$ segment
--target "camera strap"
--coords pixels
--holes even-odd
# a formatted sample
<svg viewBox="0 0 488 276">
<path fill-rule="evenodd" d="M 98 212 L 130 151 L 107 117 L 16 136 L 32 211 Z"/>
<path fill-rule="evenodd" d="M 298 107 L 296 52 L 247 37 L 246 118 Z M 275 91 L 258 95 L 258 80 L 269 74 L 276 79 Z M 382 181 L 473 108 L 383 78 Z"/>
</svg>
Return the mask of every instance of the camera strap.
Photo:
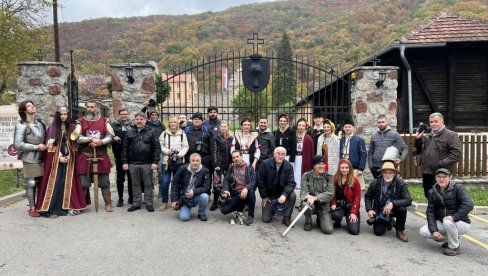
<svg viewBox="0 0 488 276">
<path fill-rule="evenodd" d="M 384 207 L 390 198 L 393 193 L 395 193 L 396 189 L 396 184 L 395 179 L 396 181 L 395 177 L 392 181 L 393 182 L 389 185 L 393 185 L 393 188 L 387 187 L 385 192 L 383 191 L 383 187 L 387 185 L 384 184 L 384 179 L 380 179 L 382 180 L 380 184 L 380 200 L 379 205 L 382 209 Z"/>
<path fill-rule="evenodd" d="M 170 140 L 171 142 L 171 137 L 169 137 L 168 142 L 168 147 L 171 151 Z M 168 135 L 166 131 L 165 130 L 164 135 L 165 139 L 167 139 Z M 181 144 L 183 140 L 183 134 L 180 134 L 181 140 Z"/>
</svg>

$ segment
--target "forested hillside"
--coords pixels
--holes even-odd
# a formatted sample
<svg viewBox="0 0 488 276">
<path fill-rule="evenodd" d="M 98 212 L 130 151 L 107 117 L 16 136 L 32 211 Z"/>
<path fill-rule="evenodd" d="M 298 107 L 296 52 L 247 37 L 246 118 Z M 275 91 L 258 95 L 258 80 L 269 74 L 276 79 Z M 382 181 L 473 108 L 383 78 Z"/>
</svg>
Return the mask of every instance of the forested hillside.
<svg viewBox="0 0 488 276">
<path fill-rule="evenodd" d="M 239 6 L 216 14 L 211 12 L 195 15 L 171 16 L 159 15 L 118 19 L 108 18 L 90 20 L 74 23 L 61 23 L 59 27 L 62 52 L 68 52 L 70 47 L 75 49 L 75 61 L 79 74 L 98 74 L 106 72 L 110 64 L 124 62 L 124 56 L 132 49 L 138 56 L 136 60 L 140 62 L 154 60 L 165 70 L 208 56 L 233 51 L 243 51 L 252 49 L 245 42 L 253 32 L 258 32 L 260 37 L 265 39 L 264 51 L 272 51 L 286 31 L 296 55 L 327 63 L 329 66 L 343 70 L 349 68 L 369 55 L 419 26 L 442 11 L 488 20 L 488 4 L 486 0 L 471 1 L 459 0 L 411 0 L 407 1 L 387 0 L 291 0 Z M 62 60 L 68 65 L 66 54 Z M 46 51 L 52 51 L 47 44 Z"/>
</svg>

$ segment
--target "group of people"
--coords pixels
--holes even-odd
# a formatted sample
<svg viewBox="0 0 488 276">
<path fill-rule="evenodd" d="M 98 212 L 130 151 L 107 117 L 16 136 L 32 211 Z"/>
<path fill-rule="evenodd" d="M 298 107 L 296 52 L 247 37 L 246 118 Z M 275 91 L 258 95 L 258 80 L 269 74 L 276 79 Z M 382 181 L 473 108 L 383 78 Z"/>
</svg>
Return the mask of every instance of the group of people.
<svg viewBox="0 0 488 276">
<path fill-rule="evenodd" d="M 86 104 L 86 115 L 71 125 L 68 108 L 62 107 L 56 110 L 53 123 L 48 127 L 36 115 L 35 104 L 30 100 L 19 104 L 20 121 L 15 128 L 14 146 L 23 162 L 25 185 L 30 208 L 29 215 L 34 217 L 41 216 L 77 215 L 90 204 L 89 189 L 93 182 L 100 188 L 107 212 L 113 212 L 109 176 L 111 165 L 106 147 L 111 144 L 115 159 L 118 198 L 117 207 L 123 207 L 124 181 L 128 177 L 128 193 L 129 213 L 141 209 L 143 201 L 148 212 L 154 212 L 152 171 L 159 171 L 159 194 L 162 201 L 160 212 L 170 208 L 179 211 L 180 221 L 190 220 L 192 208 L 198 206 L 198 219 L 206 221 L 209 198 L 213 193 L 211 212 L 219 208 L 222 214 L 231 214 L 231 223 L 253 225 L 257 190 L 261 198 L 262 221 L 269 224 L 275 215 L 282 217 L 282 223 L 289 228 L 293 210 L 306 207 L 304 230 L 312 230 L 312 215 L 316 214 L 316 223 L 322 233 L 331 234 L 346 217 L 347 232 L 356 236 L 360 231 L 361 190 L 365 190 L 363 175 L 367 162 L 374 177 L 364 196 L 369 225 L 373 225 L 373 232 L 379 236 L 395 227 L 398 240 L 409 241 L 404 232 L 408 207 L 412 201 L 406 183 L 398 174 L 398 165 L 407 157 L 408 149 L 399 134 L 388 126 L 386 115 L 380 115 L 377 119 L 378 131 L 372 135 L 368 153 L 363 138 L 356 135 L 353 119 L 347 116 L 343 122 L 341 139 L 337 136 L 334 123 L 318 112 L 314 112 L 313 125 L 308 127 L 306 119 L 299 119 L 295 126 L 290 126 L 289 116 L 283 113 L 278 116 L 278 129 L 273 132 L 268 128 L 268 121 L 265 117 L 259 120 L 257 132 L 251 129 L 252 122 L 247 117 L 241 120 L 239 130 L 231 134 L 229 122 L 219 120 L 217 107 L 209 107 L 207 120 L 198 112 L 193 114 L 189 123 L 184 116 L 169 118 L 167 130 L 161 123 L 157 111 L 137 112 L 132 123 L 129 119 L 129 112 L 125 107 L 119 110 L 118 119 L 111 123 L 100 115 L 98 103 L 91 101 Z M 467 215 L 474 205 L 462 186 L 453 182 L 449 168 L 460 158 L 460 144 L 456 134 L 445 128 L 441 113 L 435 113 L 430 116 L 431 134 L 417 132 L 416 151 L 423 156 L 424 186 L 429 203 L 427 210 L 428 225 L 421 228 L 420 233 L 440 241 L 447 238 L 448 242 L 443 245 L 446 255 L 459 254 L 459 235 L 468 231 L 470 221 Z M 384 155 L 388 147 L 394 146 L 401 153 L 397 158 L 385 160 Z M 40 188 L 35 202 L 35 189 Z"/>
</svg>

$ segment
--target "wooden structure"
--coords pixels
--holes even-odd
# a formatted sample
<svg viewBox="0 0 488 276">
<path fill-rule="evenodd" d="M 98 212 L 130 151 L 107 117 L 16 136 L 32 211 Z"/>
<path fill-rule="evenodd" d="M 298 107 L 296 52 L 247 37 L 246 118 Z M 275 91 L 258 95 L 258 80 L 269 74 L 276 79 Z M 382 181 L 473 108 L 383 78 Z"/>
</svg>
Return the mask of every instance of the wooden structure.
<svg viewBox="0 0 488 276">
<path fill-rule="evenodd" d="M 486 177 L 488 168 L 488 135 L 484 134 L 460 134 L 459 137 L 462 144 L 462 158 L 458 163 L 456 169 L 452 172 L 454 177 Z M 403 178 L 422 178 L 422 173 L 421 166 L 417 166 L 415 163 L 415 158 L 410 153 L 409 155 L 406 160 L 401 164 L 400 168 L 401 174 Z M 414 151 L 415 134 L 404 134 L 403 138 L 409 148 L 409 153 L 415 152 Z M 417 155 L 417 164 L 421 164 L 421 158 Z"/>
</svg>

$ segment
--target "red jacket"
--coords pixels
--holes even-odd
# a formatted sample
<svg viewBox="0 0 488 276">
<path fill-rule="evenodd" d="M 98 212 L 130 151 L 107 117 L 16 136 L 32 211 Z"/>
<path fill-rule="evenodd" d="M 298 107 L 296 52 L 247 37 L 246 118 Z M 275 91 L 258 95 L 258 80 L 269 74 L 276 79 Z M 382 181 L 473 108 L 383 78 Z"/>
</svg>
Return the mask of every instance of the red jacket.
<svg viewBox="0 0 488 276">
<path fill-rule="evenodd" d="M 306 134 L 305 133 L 303 141 L 302 158 L 301 174 L 303 175 L 306 172 L 310 171 L 312 168 L 312 160 L 314 156 L 314 143 L 310 135 Z"/>
<path fill-rule="evenodd" d="M 348 185 L 343 186 L 343 192 L 346 199 L 346 203 L 351 204 L 351 213 L 358 215 L 360 207 L 361 195 L 361 189 L 360 184 L 358 179 L 355 175 L 354 178 L 354 183 L 352 189 L 351 187 L 350 189 Z M 338 182 L 336 176 L 334 176 L 334 181 L 335 193 L 337 193 Z M 331 201 L 330 205 L 337 205 L 337 201 L 336 196 L 335 194 L 333 198 Z"/>
</svg>

